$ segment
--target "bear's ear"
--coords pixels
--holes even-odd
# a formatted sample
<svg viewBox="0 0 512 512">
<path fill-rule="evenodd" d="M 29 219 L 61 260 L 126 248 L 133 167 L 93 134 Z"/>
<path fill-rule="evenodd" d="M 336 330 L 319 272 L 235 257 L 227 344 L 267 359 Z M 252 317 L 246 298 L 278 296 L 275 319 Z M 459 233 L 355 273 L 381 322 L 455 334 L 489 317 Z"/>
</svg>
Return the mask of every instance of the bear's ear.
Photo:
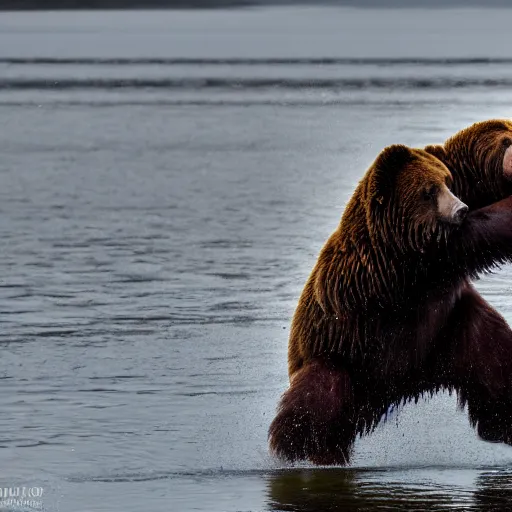
<svg viewBox="0 0 512 512">
<path fill-rule="evenodd" d="M 410 148 L 404 145 L 395 144 L 387 147 L 381 152 L 375 161 L 373 167 L 373 171 L 374 175 L 373 184 L 371 188 L 371 195 L 381 204 L 382 200 L 390 195 L 395 186 L 396 178 L 400 172 L 410 162 L 415 158 Z"/>
<path fill-rule="evenodd" d="M 425 146 L 424 150 L 428 153 L 434 156 L 443 162 L 446 162 L 447 156 L 446 150 L 445 149 L 443 145 L 432 144 L 434 145 L 429 145 Z"/>
</svg>

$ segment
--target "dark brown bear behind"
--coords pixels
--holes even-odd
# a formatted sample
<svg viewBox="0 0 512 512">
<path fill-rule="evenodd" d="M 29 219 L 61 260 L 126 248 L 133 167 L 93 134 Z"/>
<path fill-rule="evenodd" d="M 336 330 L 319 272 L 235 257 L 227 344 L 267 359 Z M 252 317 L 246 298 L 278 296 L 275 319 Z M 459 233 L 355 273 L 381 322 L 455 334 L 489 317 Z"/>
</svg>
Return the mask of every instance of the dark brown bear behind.
<svg viewBox="0 0 512 512">
<path fill-rule="evenodd" d="M 495 119 L 476 123 L 460 131 L 451 137 L 442 145 L 427 145 L 425 150 L 440 159 L 451 171 L 453 178 L 453 191 L 471 210 L 480 208 L 491 204 L 512 194 L 512 180 L 504 173 L 503 163 L 505 151 L 512 145 L 512 121 Z"/>
</svg>

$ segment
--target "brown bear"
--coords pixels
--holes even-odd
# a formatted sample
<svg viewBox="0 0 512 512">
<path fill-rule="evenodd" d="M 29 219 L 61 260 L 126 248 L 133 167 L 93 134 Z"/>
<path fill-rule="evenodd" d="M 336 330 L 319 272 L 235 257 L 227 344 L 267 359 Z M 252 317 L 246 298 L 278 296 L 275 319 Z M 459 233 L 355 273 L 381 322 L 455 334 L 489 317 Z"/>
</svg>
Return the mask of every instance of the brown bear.
<svg viewBox="0 0 512 512">
<path fill-rule="evenodd" d="M 506 120 L 494 119 L 476 123 L 460 131 L 450 138 L 442 145 L 427 145 L 425 150 L 440 159 L 451 171 L 453 178 L 452 190 L 456 196 L 466 203 L 471 210 L 486 206 L 512 194 L 512 122 Z"/>
<path fill-rule="evenodd" d="M 304 289 L 293 319 L 288 352 L 290 386 L 281 399 L 277 414 L 269 429 L 270 448 L 274 454 L 289 461 L 306 460 L 323 465 L 348 464 L 356 436 L 371 432 L 390 406 L 444 389 L 458 391 L 462 404 L 468 404 L 470 418 L 487 439 L 512 442 L 512 332 L 502 317 L 472 290 L 469 280 L 476 275 L 512 258 L 512 197 L 469 213 L 462 223 L 468 207 L 450 192 L 451 173 L 441 161 L 424 150 L 395 145 L 383 150 L 360 182 L 345 210 L 338 228 L 327 241 Z"/>
</svg>

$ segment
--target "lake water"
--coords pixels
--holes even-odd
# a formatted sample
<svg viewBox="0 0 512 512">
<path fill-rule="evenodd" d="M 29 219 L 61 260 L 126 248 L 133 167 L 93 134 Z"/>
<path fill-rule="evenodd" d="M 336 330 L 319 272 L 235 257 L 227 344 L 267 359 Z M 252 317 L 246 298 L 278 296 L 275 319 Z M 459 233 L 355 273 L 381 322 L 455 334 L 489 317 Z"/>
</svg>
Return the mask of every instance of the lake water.
<svg viewBox="0 0 512 512">
<path fill-rule="evenodd" d="M 397 142 L 420 146 L 439 141 L 476 120 L 512 116 L 512 60 L 508 60 L 508 11 L 428 11 L 417 25 L 417 11 L 389 12 L 319 9 L 263 9 L 252 11 L 188 12 L 0 14 L 0 250 L 0 493 L 18 488 L 43 488 L 39 503 L 45 511 L 193 511 L 223 512 L 369 510 L 506 510 L 512 508 L 512 448 L 479 441 L 452 396 L 444 395 L 406 407 L 368 438 L 358 441 L 350 469 L 287 467 L 268 457 L 266 435 L 278 398 L 287 387 L 286 352 L 291 315 L 322 244 L 337 224 L 345 204 L 362 174 L 384 145 Z M 478 282 L 478 287 L 510 322 L 512 318 L 512 271 L 506 267 Z M 397 19 L 411 22 L 400 33 Z"/>
</svg>

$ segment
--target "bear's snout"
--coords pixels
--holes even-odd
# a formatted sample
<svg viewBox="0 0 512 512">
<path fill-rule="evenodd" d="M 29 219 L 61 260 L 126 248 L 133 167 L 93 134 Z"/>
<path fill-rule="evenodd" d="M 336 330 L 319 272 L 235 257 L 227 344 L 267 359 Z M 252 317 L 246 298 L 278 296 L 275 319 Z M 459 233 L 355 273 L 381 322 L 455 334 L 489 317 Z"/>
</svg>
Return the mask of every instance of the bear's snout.
<svg viewBox="0 0 512 512">
<path fill-rule="evenodd" d="M 460 224 L 466 216 L 468 211 L 468 206 L 458 198 L 445 186 L 444 186 L 440 192 L 438 198 L 438 212 L 440 217 L 443 221 L 455 224 Z"/>
<path fill-rule="evenodd" d="M 460 224 L 463 221 L 467 214 L 469 209 L 468 206 L 461 202 L 461 204 L 459 208 L 455 211 L 454 216 L 453 222 L 456 224 Z"/>
</svg>

